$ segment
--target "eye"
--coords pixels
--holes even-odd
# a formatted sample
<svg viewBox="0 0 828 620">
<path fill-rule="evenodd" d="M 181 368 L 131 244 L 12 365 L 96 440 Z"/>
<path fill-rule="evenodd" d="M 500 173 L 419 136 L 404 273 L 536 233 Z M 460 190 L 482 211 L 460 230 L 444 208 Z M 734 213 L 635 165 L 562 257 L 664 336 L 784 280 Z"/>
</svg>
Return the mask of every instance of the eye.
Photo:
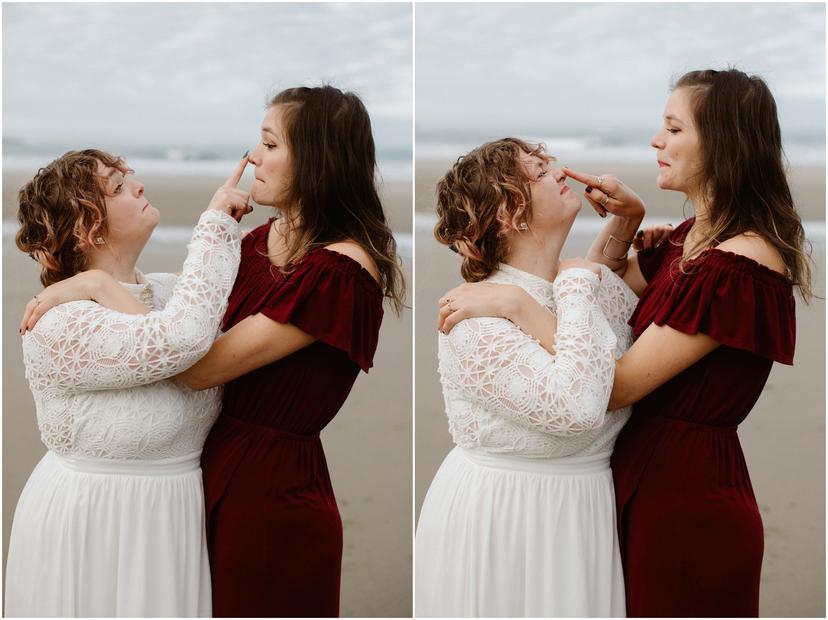
<svg viewBox="0 0 828 620">
<path fill-rule="evenodd" d="M 676 128 L 666 128 L 666 129 L 669 133 L 674 135 L 678 133 L 679 133 L 680 130 Z"/>
<path fill-rule="evenodd" d="M 269 150 L 271 150 L 277 147 L 277 145 L 276 144 L 268 143 L 263 141 L 262 143 L 264 147 L 268 149 Z"/>
<path fill-rule="evenodd" d="M 538 179 L 539 179 L 543 177 L 547 174 L 547 170 L 542 169 L 538 175 Z"/>
<path fill-rule="evenodd" d="M 114 190 L 114 194 L 118 194 L 122 192 L 123 188 L 123 183 L 119 183 Z"/>
</svg>

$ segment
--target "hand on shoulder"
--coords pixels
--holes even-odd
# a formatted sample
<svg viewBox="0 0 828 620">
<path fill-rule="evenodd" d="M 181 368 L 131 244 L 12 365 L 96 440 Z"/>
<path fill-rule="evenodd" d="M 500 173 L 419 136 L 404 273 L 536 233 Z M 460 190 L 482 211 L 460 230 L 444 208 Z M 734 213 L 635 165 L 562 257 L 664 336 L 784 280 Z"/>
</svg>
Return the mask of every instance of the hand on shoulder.
<svg viewBox="0 0 828 620">
<path fill-rule="evenodd" d="M 747 232 L 731 238 L 718 245 L 717 249 L 748 257 L 762 265 L 782 274 L 787 274 L 787 267 L 777 248 L 765 238 L 755 233 Z"/>
<path fill-rule="evenodd" d="M 380 278 L 379 271 L 375 262 L 368 252 L 362 246 L 355 242 L 348 240 L 349 241 L 336 242 L 324 247 L 329 250 L 345 255 L 362 265 L 378 283 Z"/>
</svg>

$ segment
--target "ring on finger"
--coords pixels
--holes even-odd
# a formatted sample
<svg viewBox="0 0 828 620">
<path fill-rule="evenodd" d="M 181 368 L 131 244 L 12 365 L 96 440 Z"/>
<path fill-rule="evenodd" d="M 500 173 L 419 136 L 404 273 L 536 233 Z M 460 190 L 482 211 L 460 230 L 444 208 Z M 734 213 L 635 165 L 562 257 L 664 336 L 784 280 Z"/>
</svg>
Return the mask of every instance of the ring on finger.
<svg viewBox="0 0 828 620">
<path fill-rule="evenodd" d="M 36 294 L 33 298 L 33 302 L 34 301 L 36 305 L 40 303 L 40 300 L 39 300 L 37 295 Z"/>
<path fill-rule="evenodd" d="M 603 176 L 598 176 L 596 180 L 596 186 L 600 189 L 602 189 L 602 185 L 604 181 L 604 176 L 602 175 Z"/>
<path fill-rule="evenodd" d="M 609 196 L 605 194 L 603 198 L 600 202 L 603 207 L 607 207 L 606 206 L 609 200 Z"/>
</svg>

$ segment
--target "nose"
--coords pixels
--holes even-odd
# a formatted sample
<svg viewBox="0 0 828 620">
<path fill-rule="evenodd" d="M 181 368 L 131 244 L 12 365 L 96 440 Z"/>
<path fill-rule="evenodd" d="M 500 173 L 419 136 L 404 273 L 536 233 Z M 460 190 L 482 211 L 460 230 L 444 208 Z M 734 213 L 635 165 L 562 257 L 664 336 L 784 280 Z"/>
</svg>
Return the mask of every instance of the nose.
<svg viewBox="0 0 828 620">
<path fill-rule="evenodd" d="M 659 131 L 651 138 L 650 144 L 654 149 L 660 150 L 664 148 L 664 141 L 661 136 L 661 132 Z"/>
<path fill-rule="evenodd" d="M 566 180 L 566 176 L 563 172 L 561 168 L 552 168 L 553 173 L 553 177 L 554 177 L 557 183 L 561 183 Z"/>
<path fill-rule="evenodd" d="M 135 194 L 137 198 L 143 195 L 145 189 L 144 184 L 139 181 L 135 180 L 133 180 Z"/>
<path fill-rule="evenodd" d="M 257 143 L 248 153 L 248 161 L 256 166 L 260 165 L 261 161 L 261 143 Z"/>
</svg>

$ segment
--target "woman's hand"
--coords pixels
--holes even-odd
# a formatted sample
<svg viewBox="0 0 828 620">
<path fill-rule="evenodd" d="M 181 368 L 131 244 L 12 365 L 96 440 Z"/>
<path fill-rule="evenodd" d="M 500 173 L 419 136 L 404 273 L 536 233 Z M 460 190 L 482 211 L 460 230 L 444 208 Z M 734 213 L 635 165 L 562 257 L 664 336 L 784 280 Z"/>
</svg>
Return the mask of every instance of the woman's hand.
<svg viewBox="0 0 828 620">
<path fill-rule="evenodd" d="M 439 301 L 439 316 L 438 329 L 444 334 L 448 334 L 456 324 L 465 319 L 475 317 L 495 317 L 511 319 L 512 309 L 525 300 L 528 295 L 523 289 L 514 285 L 480 282 L 476 283 L 465 283 L 447 292 Z"/>
<path fill-rule="evenodd" d="M 599 176 L 578 172 L 563 166 L 562 171 L 569 177 L 587 186 L 584 196 L 601 217 L 606 217 L 608 211 L 617 217 L 632 218 L 643 218 L 646 210 L 644 203 L 639 196 L 614 175 L 608 174 Z"/>
<path fill-rule="evenodd" d="M 599 264 L 580 257 L 576 257 L 563 260 L 559 263 L 558 274 L 559 275 L 568 269 L 579 268 L 586 269 L 596 274 L 601 279 L 601 265 Z"/>
<path fill-rule="evenodd" d="M 248 157 L 246 153 L 242 160 L 228 180 L 215 193 L 208 206 L 208 209 L 223 211 L 238 221 L 241 221 L 242 217 L 253 210 L 249 203 L 250 193 L 240 189 L 237 186 L 242 176 L 248 161 Z"/>
<path fill-rule="evenodd" d="M 633 240 L 633 249 L 637 251 L 658 247 L 668 238 L 673 231 L 672 225 L 663 225 L 648 227 L 642 230 L 639 230 Z"/>
<path fill-rule="evenodd" d="M 116 281 L 104 271 L 98 270 L 88 270 L 49 286 L 30 300 L 25 308 L 19 331 L 21 335 L 27 331 L 31 330 L 46 312 L 57 305 L 73 301 L 94 299 L 95 293 L 101 287 L 103 279 L 108 278 L 117 285 Z"/>
</svg>

